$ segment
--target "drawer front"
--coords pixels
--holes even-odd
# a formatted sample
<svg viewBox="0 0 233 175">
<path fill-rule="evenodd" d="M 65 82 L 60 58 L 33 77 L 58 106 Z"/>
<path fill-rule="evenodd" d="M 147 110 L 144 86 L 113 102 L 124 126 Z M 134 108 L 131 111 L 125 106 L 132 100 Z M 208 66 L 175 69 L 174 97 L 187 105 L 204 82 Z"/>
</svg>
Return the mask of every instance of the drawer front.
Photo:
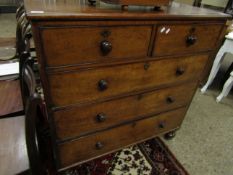
<svg viewBox="0 0 233 175">
<path fill-rule="evenodd" d="M 54 28 L 42 30 L 42 40 L 44 48 L 47 48 L 44 51 L 47 66 L 60 66 L 76 64 L 87 63 L 92 63 L 119 60 L 123 60 L 129 58 L 143 57 L 147 56 L 150 40 L 152 30 L 152 26 L 123 26 L 121 27 L 80 27 Z"/>
<path fill-rule="evenodd" d="M 156 40 L 154 45 L 153 56 L 171 55 L 175 54 L 190 53 L 194 53 L 204 51 L 209 51 L 213 49 L 214 49 L 221 31 L 222 27 L 222 25 L 211 24 L 205 25 L 198 25 L 183 24 L 179 25 L 162 25 L 158 27 Z"/>
<path fill-rule="evenodd" d="M 105 131 L 91 135 L 87 137 L 83 137 L 77 140 L 69 142 L 64 143 L 58 146 L 59 154 L 60 154 L 61 168 L 77 163 L 82 163 L 80 162 L 86 161 L 91 158 L 92 159 L 115 150 L 143 140 L 148 139 L 157 135 L 171 130 L 176 128 L 180 126 L 184 117 L 187 108 L 180 108 L 180 109 L 142 120 L 125 125 L 112 129 L 108 131 Z"/>
<path fill-rule="evenodd" d="M 158 61 L 153 61 L 145 63 L 138 63 L 122 65 L 110 67 L 104 67 L 96 69 L 84 70 L 67 73 L 50 74 L 48 77 L 52 106 L 66 106 L 72 104 L 102 99 L 124 94 L 135 91 L 147 89 L 152 89 L 156 87 L 172 83 L 178 83 L 190 80 L 196 80 L 200 75 L 208 58 L 207 54 L 202 56 L 196 56 L 177 58 L 160 60 Z"/>
<path fill-rule="evenodd" d="M 195 91 L 196 86 L 196 82 L 159 90 L 136 95 L 128 97 L 96 104 L 82 106 L 68 110 L 58 111 L 54 113 L 54 118 L 56 129 L 57 136 L 59 140 L 68 138 L 72 138 L 88 133 L 114 126 L 115 125 L 134 120 L 143 117 L 173 109 L 187 105 L 190 101 Z"/>
</svg>

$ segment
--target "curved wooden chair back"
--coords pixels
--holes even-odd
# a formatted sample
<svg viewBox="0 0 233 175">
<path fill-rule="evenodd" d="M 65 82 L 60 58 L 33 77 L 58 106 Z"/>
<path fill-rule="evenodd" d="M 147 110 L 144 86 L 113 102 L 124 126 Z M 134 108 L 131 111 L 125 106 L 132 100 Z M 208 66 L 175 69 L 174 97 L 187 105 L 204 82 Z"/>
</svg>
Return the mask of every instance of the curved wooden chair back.
<svg viewBox="0 0 233 175">
<path fill-rule="evenodd" d="M 34 51 L 34 48 L 31 48 L 30 44 L 31 38 L 32 40 L 31 26 L 26 17 L 25 10 L 22 4 L 18 9 L 16 14 L 17 24 L 16 39 L 17 55 L 19 56 L 20 68 L 20 80 L 23 103 L 25 111 L 25 120 L 26 142 L 27 148 L 30 167 L 31 174 L 39 175 L 46 174 L 46 170 L 44 160 L 45 160 L 44 155 L 52 154 L 52 150 L 51 152 L 46 150 L 48 144 L 47 141 L 51 139 L 44 139 L 45 137 L 49 137 L 49 131 L 47 119 L 44 110 L 45 107 L 44 102 L 39 93 L 37 93 L 37 80 L 34 72 L 35 62 L 35 57 L 31 57 L 31 51 Z"/>
<path fill-rule="evenodd" d="M 42 116 L 42 112 L 40 112 L 41 108 L 43 104 L 43 101 L 41 97 L 36 91 L 36 86 L 37 88 L 35 75 L 31 66 L 33 65 L 33 64 L 29 58 L 28 60 L 26 60 L 22 68 L 22 75 L 21 79 L 22 83 L 22 93 L 23 101 L 25 108 L 25 124 L 26 142 L 28 155 L 31 174 L 39 175 L 46 174 L 45 172 L 45 168 L 43 166 L 42 155 L 43 155 L 41 150 L 43 143 L 41 138 L 43 137 L 42 132 L 42 127 L 43 129 L 42 123 L 44 123 L 44 117 Z"/>
</svg>

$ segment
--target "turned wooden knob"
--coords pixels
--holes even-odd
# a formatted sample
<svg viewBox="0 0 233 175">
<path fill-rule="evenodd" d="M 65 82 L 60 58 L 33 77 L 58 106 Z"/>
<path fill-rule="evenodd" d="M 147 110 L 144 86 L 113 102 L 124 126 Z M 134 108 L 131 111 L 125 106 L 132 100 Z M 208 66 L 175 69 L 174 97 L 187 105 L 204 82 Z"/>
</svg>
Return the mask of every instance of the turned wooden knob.
<svg viewBox="0 0 233 175">
<path fill-rule="evenodd" d="M 179 67 L 178 69 L 177 67 L 176 74 L 178 76 L 183 75 L 185 73 L 185 69 L 181 67 Z"/>
<path fill-rule="evenodd" d="M 166 100 L 168 104 L 174 103 L 175 101 L 175 99 L 171 96 L 169 96 L 169 98 L 168 96 Z"/>
<path fill-rule="evenodd" d="M 104 122 L 106 119 L 107 118 L 105 114 L 103 113 L 101 113 L 97 115 L 96 118 L 98 122 Z"/>
<path fill-rule="evenodd" d="M 162 129 L 166 128 L 165 127 L 165 122 L 160 122 L 159 124 L 159 128 Z"/>
<path fill-rule="evenodd" d="M 110 53 L 112 49 L 112 45 L 111 42 L 110 42 L 106 40 L 102 41 L 100 44 L 100 48 L 103 55 L 106 55 Z"/>
<path fill-rule="evenodd" d="M 197 37 L 192 35 L 190 36 L 188 36 L 186 40 L 187 45 L 190 46 L 195 44 L 197 40 Z"/>
<path fill-rule="evenodd" d="M 97 150 L 98 149 L 99 150 L 103 148 L 104 147 L 103 143 L 99 142 L 97 142 L 95 146 Z"/>
<path fill-rule="evenodd" d="M 98 87 L 100 91 L 103 91 L 107 89 L 108 88 L 108 84 L 107 81 L 103 80 L 100 80 L 98 83 Z"/>
</svg>

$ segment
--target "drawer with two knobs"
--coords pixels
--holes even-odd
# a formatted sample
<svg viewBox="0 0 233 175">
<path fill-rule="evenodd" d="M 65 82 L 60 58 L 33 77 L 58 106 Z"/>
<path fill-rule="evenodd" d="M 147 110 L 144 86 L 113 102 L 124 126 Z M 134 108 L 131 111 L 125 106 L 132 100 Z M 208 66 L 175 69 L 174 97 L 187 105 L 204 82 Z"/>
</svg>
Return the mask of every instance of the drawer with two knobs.
<svg viewBox="0 0 233 175">
<path fill-rule="evenodd" d="M 49 85 L 51 104 L 54 107 L 62 107 L 82 103 L 86 103 L 101 100 L 106 100 L 110 98 L 117 97 L 130 93 L 162 87 L 180 83 L 192 80 L 193 81 L 197 81 L 205 66 L 208 59 L 208 55 L 200 55 L 198 56 L 182 57 L 158 60 L 152 61 L 110 66 L 66 72 L 59 72 L 48 74 Z"/>
<path fill-rule="evenodd" d="M 138 22 L 140 24 L 129 26 L 131 25 L 117 25 L 113 23 L 106 26 L 87 26 L 83 25 L 61 26 L 46 26 L 41 28 L 40 36 L 42 39 L 44 62 L 46 67 L 53 67 L 51 68 L 82 65 L 86 65 L 98 63 L 99 64 L 118 61 L 125 61 L 137 59 L 142 59 L 148 57 L 152 57 L 173 55 L 190 54 L 214 50 L 220 34 L 222 30 L 222 24 L 189 23 L 185 22 L 171 24 L 163 23 L 158 24 L 151 22 L 146 25 L 141 24 Z"/>
<path fill-rule="evenodd" d="M 78 137 L 106 129 L 138 119 L 163 112 L 181 107 L 187 105 L 191 100 L 196 88 L 197 82 L 191 82 L 163 89 L 141 93 L 117 99 L 103 102 L 85 105 L 77 106 L 66 109 L 55 111 L 53 113 L 54 120 L 56 129 L 57 139 L 60 140 L 65 140 Z"/>
</svg>

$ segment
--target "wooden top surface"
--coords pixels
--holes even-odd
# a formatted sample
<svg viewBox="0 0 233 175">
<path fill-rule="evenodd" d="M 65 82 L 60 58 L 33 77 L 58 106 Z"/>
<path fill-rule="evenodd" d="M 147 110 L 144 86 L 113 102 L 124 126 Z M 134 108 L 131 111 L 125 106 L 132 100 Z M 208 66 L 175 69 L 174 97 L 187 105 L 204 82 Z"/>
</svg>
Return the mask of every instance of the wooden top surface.
<svg viewBox="0 0 233 175">
<path fill-rule="evenodd" d="M 0 92 L 1 96 L 0 101 L 0 118 L 5 115 L 9 115 L 9 114 L 18 112 L 23 111 L 23 107 L 21 95 L 20 85 L 19 80 L 13 80 L 11 81 L 0 81 Z"/>
<path fill-rule="evenodd" d="M 130 6 L 127 12 L 122 10 L 120 5 L 113 5 L 104 3 L 97 0 L 96 6 L 90 6 L 87 0 L 55 0 L 57 1 L 49 0 L 42 0 L 44 1 L 36 0 L 24 0 L 24 2 L 27 13 L 28 18 L 34 20 L 72 20 L 91 19 L 95 20 L 102 19 L 135 19 L 140 20 L 147 19 L 154 20 L 175 19 L 180 20 L 188 17 L 188 18 L 208 20 L 211 19 L 221 19 L 230 18 L 230 16 L 223 13 L 218 12 L 201 8 L 195 7 L 189 5 L 181 4 L 173 2 L 169 7 L 164 7 L 159 11 L 154 11 L 152 7 L 140 6 Z"/>
</svg>

